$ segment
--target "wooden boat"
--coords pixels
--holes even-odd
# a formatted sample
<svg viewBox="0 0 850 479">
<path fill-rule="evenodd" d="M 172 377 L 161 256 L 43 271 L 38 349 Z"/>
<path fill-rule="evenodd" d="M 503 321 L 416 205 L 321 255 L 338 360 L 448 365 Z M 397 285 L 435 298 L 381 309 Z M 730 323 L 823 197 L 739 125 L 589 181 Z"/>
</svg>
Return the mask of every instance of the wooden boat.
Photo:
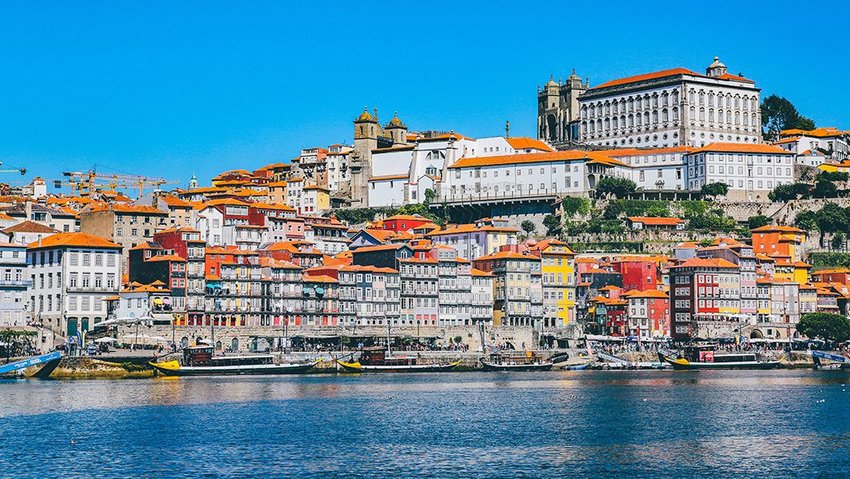
<svg viewBox="0 0 850 479">
<path fill-rule="evenodd" d="M 671 365 L 674 370 L 724 369 L 773 369 L 781 367 L 781 359 L 773 360 L 760 360 L 754 353 L 730 353 L 714 354 L 714 346 L 692 346 L 684 349 L 683 353 L 677 357 L 658 351 L 659 360 Z"/>
<path fill-rule="evenodd" d="M 58 366 L 62 356 L 60 351 L 54 351 L 49 353 L 5 364 L 0 365 L 0 377 L 5 378 L 28 378 L 47 379 Z"/>
<path fill-rule="evenodd" d="M 362 349 L 358 361 L 342 361 L 338 359 L 335 361 L 347 372 L 391 372 L 395 373 L 406 372 L 443 372 L 450 371 L 459 365 L 462 362 L 459 360 L 447 363 L 427 364 L 420 364 L 417 356 L 409 356 L 393 355 L 387 354 L 387 351 L 381 348 Z"/>
<path fill-rule="evenodd" d="M 480 361 L 485 371 L 547 371 L 553 368 L 554 363 L 549 360 L 545 360 L 531 351 L 523 352 L 503 352 L 491 354 L 489 359 L 482 358 Z"/>
<path fill-rule="evenodd" d="M 571 371 L 581 371 L 589 369 L 591 365 L 588 361 L 587 363 L 578 364 L 574 364 L 565 366 L 561 369 Z"/>
<path fill-rule="evenodd" d="M 184 349 L 184 356 L 183 361 L 173 360 L 161 362 L 149 362 L 148 364 L 161 374 L 167 376 L 199 376 L 222 375 L 267 375 L 300 374 L 306 373 L 315 366 L 316 362 L 275 364 L 273 355 L 233 356 L 213 356 L 214 350 L 213 346 L 196 346 Z"/>
</svg>

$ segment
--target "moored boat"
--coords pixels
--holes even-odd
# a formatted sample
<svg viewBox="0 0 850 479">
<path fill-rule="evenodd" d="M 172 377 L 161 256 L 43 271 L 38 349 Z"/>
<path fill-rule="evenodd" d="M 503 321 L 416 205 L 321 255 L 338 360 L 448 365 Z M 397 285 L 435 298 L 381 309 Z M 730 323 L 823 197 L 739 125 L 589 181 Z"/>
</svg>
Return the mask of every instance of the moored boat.
<svg viewBox="0 0 850 479">
<path fill-rule="evenodd" d="M 462 362 L 459 360 L 447 363 L 424 364 L 419 362 L 420 358 L 416 356 L 396 355 L 389 354 L 382 348 L 361 349 L 359 360 L 345 361 L 337 359 L 336 362 L 347 372 L 443 372 L 450 371 L 459 365 Z"/>
<path fill-rule="evenodd" d="M 781 367 L 781 359 L 760 359 L 755 353 L 716 353 L 713 345 L 687 347 L 677 356 L 658 351 L 659 360 L 671 365 L 674 370 L 726 369 L 773 369 Z"/>
<path fill-rule="evenodd" d="M 0 365 L 0 378 L 30 378 L 47 379 L 60 363 L 62 356 L 60 351 L 54 351 L 49 353 L 24 359 L 6 364 Z"/>
<path fill-rule="evenodd" d="M 491 354 L 488 360 L 483 358 L 480 361 L 485 371 L 546 371 L 551 370 L 554 364 L 551 360 L 546 360 L 531 351 L 525 351 L 523 352 L 502 352 Z"/>
<path fill-rule="evenodd" d="M 315 366 L 316 362 L 275 364 L 273 355 L 227 356 L 213 356 L 214 348 L 210 346 L 197 346 L 184 349 L 183 361 L 174 360 L 159 362 L 148 362 L 158 373 L 167 376 L 199 376 L 222 375 L 265 375 L 302 374 L 307 372 Z"/>
<path fill-rule="evenodd" d="M 813 359 L 814 369 L 819 370 L 837 370 L 850 368 L 850 361 L 847 357 L 840 355 L 818 350 L 812 350 L 810 353 Z M 823 363 L 825 359 L 827 362 Z"/>
</svg>

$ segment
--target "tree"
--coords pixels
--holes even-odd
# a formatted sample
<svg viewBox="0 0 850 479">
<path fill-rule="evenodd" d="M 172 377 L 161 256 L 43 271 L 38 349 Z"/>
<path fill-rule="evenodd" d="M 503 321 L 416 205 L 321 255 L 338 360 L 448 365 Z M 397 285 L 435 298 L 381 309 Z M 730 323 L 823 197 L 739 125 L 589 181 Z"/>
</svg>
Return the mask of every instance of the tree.
<svg viewBox="0 0 850 479">
<path fill-rule="evenodd" d="M 757 216 L 752 216 L 748 218 L 748 226 L 750 230 L 771 224 L 771 220 L 769 217 L 762 215 L 755 215 Z"/>
<path fill-rule="evenodd" d="M 797 330 L 802 334 L 810 338 L 819 338 L 830 341 L 843 342 L 850 339 L 850 318 L 839 314 L 823 313 L 809 313 L 802 316 L 797 325 Z"/>
<path fill-rule="evenodd" d="M 521 226 L 522 230 L 527 234 L 525 235 L 529 235 L 533 234 L 536 229 L 536 227 L 535 223 L 529 220 L 524 220 L 521 224 Z"/>
<path fill-rule="evenodd" d="M 761 106 L 763 135 L 766 141 L 773 141 L 777 139 L 779 134 L 782 130 L 791 129 L 811 130 L 815 128 L 814 121 L 801 115 L 793 104 L 788 100 L 774 94 L 764 99 Z"/>
<path fill-rule="evenodd" d="M 611 177 L 606 176 L 599 180 L 596 189 L 596 194 L 598 198 L 603 198 L 609 195 L 612 195 L 617 198 L 621 198 L 635 192 L 637 188 L 636 184 L 631 180 L 625 178 Z"/>
<path fill-rule="evenodd" d="M 436 191 L 430 188 L 428 188 L 424 190 L 425 202 L 426 205 L 430 205 L 432 203 L 436 196 Z"/>
<path fill-rule="evenodd" d="M 818 180 L 815 185 L 814 189 L 812 191 L 812 198 L 833 198 L 837 197 L 837 187 L 833 182 L 825 180 Z"/>
<path fill-rule="evenodd" d="M 836 172 L 822 171 L 818 176 L 818 180 L 822 180 L 836 182 L 840 182 L 847 181 L 849 176 L 847 172 L 842 172 L 834 171 Z"/>
<path fill-rule="evenodd" d="M 767 196 L 773 201 L 787 202 L 788 201 L 808 197 L 810 193 L 810 186 L 805 183 L 795 183 L 791 184 L 785 184 L 777 185 Z"/>
<path fill-rule="evenodd" d="M 845 209 L 834 203 L 827 203 L 821 210 L 817 212 L 816 221 L 818 229 L 823 233 L 831 233 L 841 231 L 846 231 L 850 230 L 850 218 L 847 217 L 847 213 Z"/>
<path fill-rule="evenodd" d="M 562 228 L 560 218 L 554 215 L 550 214 L 545 216 L 543 220 L 543 224 L 547 230 L 547 235 L 552 236 L 556 236 L 560 234 Z"/>
<path fill-rule="evenodd" d="M 590 203 L 589 199 L 581 197 L 572 197 L 568 196 L 562 199 L 562 207 L 564 212 L 569 218 L 578 215 L 585 215 L 589 213 L 590 207 Z"/>
<path fill-rule="evenodd" d="M 813 231 L 818 230 L 817 217 L 817 213 L 809 210 L 805 210 L 796 215 L 795 222 L 795 226 L 806 231 Z"/>
<path fill-rule="evenodd" d="M 728 193 L 728 184 L 721 182 L 716 182 L 712 183 L 709 183 L 702 186 L 701 191 L 703 195 L 711 197 L 724 196 Z"/>
<path fill-rule="evenodd" d="M 833 250 L 843 250 L 846 240 L 846 236 L 844 232 L 838 230 L 833 236 L 831 241 L 831 245 Z"/>
</svg>

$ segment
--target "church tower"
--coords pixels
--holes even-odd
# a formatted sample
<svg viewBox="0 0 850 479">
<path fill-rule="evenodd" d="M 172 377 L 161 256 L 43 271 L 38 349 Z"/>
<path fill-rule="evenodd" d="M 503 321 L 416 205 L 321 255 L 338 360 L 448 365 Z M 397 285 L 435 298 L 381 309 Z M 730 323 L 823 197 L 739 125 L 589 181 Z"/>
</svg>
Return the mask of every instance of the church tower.
<svg viewBox="0 0 850 479">
<path fill-rule="evenodd" d="M 393 142 L 393 145 L 403 145 L 407 144 L 407 127 L 398 117 L 396 111 L 393 117 L 384 128 L 389 134 Z"/>
<path fill-rule="evenodd" d="M 562 84 L 556 81 L 552 76 L 542 89 L 538 88 L 538 138 L 557 147 L 565 148 L 579 140 L 578 130 L 579 110 L 578 97 L 588 89 L 588 83 L 581 80 L 573 70 L 568 79 Z"/>
<path fill-rule="evenodd" d="M 371 151 L 377 148 L 377 140 L 380 133 L 379 125 L 376 119 L 365 109 L 354 121 L 354 150 L 351 154 L 350 161 L 352 207 L 368 207 L 368 181 L 371 177 Z"/>
</svg>

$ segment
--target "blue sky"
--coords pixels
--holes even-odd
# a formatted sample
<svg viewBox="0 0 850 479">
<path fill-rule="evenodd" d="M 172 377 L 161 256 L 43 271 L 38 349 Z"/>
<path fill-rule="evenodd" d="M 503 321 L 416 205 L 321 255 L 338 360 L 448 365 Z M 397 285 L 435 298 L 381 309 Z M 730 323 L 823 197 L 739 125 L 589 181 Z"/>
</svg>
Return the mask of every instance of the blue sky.
<svg viewBox="0 0 850 479">
<path fill-rule="evenodd" d="M 204 185 L 219 170 L 256 167 L 292 158 L 303 147 L 351 141 L 352 121 L 365 105 L 378 107 L 383 122 L 396 110 L 411 129 L 451 129 L 471 136 L 502 135 L 505 120 L 511 120 L 513 135 L 535 135 L 537 86 L 553 75 L 565 78 L 573 67 L 593 84 L 624 76 L 680 66 L 702 71 L 717 54 L 732 72 L 755 79 L 764 95 L 776 93 L 786 97 L 819 125 L 849 128 L 847 29 L 850 11 L 842 2 L 820 2 L 810 17 L 799 2 L 561 2 L 195 2 L 5 2 L 0 9 L 0 162 L 30 169 L 28 176 L 1 174 L 0 181 L 19 184 L 35 175 L 58 180 L 63 170 L 90 168 L 162 176 L 185 183 L 194 172 Z"/>
</svg>

